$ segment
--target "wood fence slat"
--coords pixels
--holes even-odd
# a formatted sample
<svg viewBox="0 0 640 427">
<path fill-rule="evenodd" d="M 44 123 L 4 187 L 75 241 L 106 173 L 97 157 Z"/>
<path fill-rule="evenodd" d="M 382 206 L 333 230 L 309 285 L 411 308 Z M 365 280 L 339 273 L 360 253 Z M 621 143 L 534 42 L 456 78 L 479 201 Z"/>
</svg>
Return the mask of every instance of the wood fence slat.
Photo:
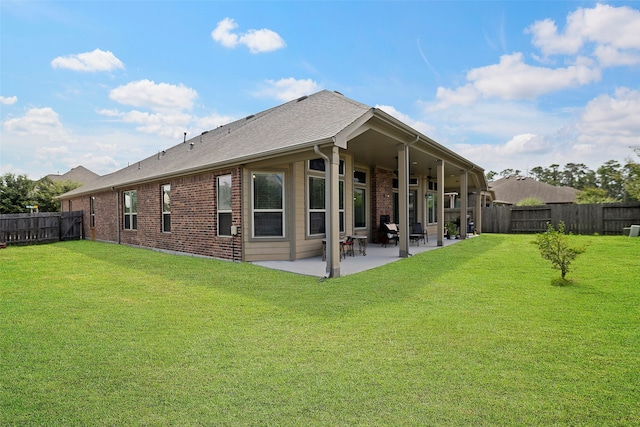
<svg viewBox="0 0 640 427">
<path fill-rule="evenodd" d="M 75 212 L 38 213 L 14 214 L 0 215 L 0 242 L 10 245 L 23 245 L 52 242 L 63 240 L 81 239 L 82 227 L 83 211 L 73 211 Z M 65 233 L 60 233 L 64 227 Z"/>
<path fill-rule="evenodd" d="M 482 207 L 482 231 L 489 233 L 537 233 L 546 231 L 547 223 L 551 222 L 556 227 L 562 220 L 565 224 L 566 231 L 576 234 L 596 234 L 619 235 L 623 234 L 623 228 L 628 227 L 633 224 L 640 224 L 640 201 L 630 203 L 600 204 L 579 205 L 575 204 L 535 206 L 528 207 L 518 206 L 500 206 Z"/>
</svg>

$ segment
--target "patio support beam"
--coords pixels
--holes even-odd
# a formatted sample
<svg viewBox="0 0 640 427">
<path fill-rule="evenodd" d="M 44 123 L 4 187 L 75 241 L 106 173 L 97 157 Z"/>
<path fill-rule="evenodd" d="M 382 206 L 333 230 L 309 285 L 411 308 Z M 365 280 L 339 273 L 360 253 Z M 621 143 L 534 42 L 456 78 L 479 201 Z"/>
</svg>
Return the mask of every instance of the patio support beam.
<svg viewBox="0 0 640 427">
<path fill-rule="evenodd" d="M 339 224 L 339 150 L 338 146 L 334 145 L 330 147 L 331 152 L 328 156 L 321 152 L 316 145 L 313 150 L 325 160 L 325 204 L 326 210 L 325 219 L 326 241 L 326 270 L 325 277 L 340 277 L 340 260 L 341 256 L 340 247 Z"/>
<path fill-rule="evenodd" d="M 465 239 L 467 236 L 467 231 L 468 223 L 467 219 L 468 203 L 468 174 L 466 170 L 460 170 L 460 230 L 459 230 L 461 239 Z"/>
<path fill-rule="evenodd" d="M 400 144 L 398 147 L 398 180 L 399 202 L 399 216 L 398 220 L 399 234 L 399 256 L 404 258 L 409 256 L 409 216 L 408 207 L 409 193 L 408 189 L 409 185 L 409 144 Z"/>
<path fill-rule="evenodd" d="M 481 189 L 476 193 L 475 207 L 476 205 L 476 212 L 474 220 L 474 230 L 477 234 L 481 234 L 482 215 L 482 211 L 483 203 L 482 205 L 483 198 Z"/>
<path fill-rule="evenodd" d="M 436 180 L 437 184 L 437 246 L 443 246 L 444 238 L 445 215 L 444 212 L 444 200 L 445 184 L 444 186 L 445 173 L 444 168 L 445 170 L 444 160 L 439 159 L 437 162 L 437 176 Z"/>
</svg>

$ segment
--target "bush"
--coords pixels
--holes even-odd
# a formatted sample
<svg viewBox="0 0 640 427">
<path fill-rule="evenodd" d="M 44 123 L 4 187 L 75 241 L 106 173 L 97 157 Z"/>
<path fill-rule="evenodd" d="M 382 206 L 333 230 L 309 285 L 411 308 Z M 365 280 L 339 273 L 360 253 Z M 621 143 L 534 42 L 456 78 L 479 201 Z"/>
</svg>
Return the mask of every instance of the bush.
<svg viewBox="0 0 640 427">
<path fill-rule="evenodd" d="M 538 206 L 546 204 L 541 199 L 534 197 L 527 197 L 522 199 L 516 203 L 516 206 Z"/>
<path fill-rule="evenodd" d="M 585 247 L 570 247 L 568 243 L 568 237 L 565 233 L 565 227 L 564 222 L 560 221 L 557 231 L 550 222 L 547 225 L 547 231 L 541 234 L 537 235 L 534 242 L 538 247 L 543 258 L 550 261 L 554 269 L 560 270 L 562 280 L 565 281 L 565 275 L 569 272 L 570 263 L 580 254 L 584 252 Z"/>
</svg>

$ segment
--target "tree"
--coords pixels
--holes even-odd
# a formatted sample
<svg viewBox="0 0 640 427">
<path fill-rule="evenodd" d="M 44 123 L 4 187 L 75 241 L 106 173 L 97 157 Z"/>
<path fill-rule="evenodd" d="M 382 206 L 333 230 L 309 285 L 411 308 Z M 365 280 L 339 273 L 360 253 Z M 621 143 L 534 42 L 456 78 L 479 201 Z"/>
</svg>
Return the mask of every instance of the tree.
<svg viewBox="0 0 640 427">
<path fill-rule="evenodd" d="M 614 203 L 617 201 L 608 195 L 607 191 L 601 188 L 591 187 L 579 191 L 576 198 L 576 204 L 593 204 Z"/>
<path fill-rule="evenodd" d="M 82 184 L 70 181 L 52 181 L 49 177 L 44 177 L 35 183 L 35 195 L 36 203 L 39 207 L 39 211 L 44 212 L 59 212 L 61 207 L 60 202 L 57 198 L 60 195 L 81 186 Z"/>
<path fill-rule="evenodd" d="M 566 274 L 570 271 L 570 265 L 580 254 L 584 252 L 585 248 L 570 247 L 568 243 L 568 237 L 565 233 L 565 227 L 564 222 L 560 221 L 557 231 L 550 222 L 547 225 L 547 231 L 537 235 L 534 242 L 538 247 L 543 258 L 551 262 L 553 268 L 561 272 L 561 277 L 564 283 Z"/>
<path fill-rule="evenodd" d="M 602 165 L 597 171 L 599 187 L 605 190 L 610 197 L 619 201 L 623 200 L 624 196 L 624 181 L 623 174 L 620 163 L 613 160 L 609 160 Z"/>
<path fill-rule="evenodd" d="M 36 205 L 33 195 L 34 185 L 33 181 L 29 180 L 26 175 L 15 175 L 11 173 L 5 173 L 0 180 L 0 214 L 22 213 L 27 211 L 26 205 Z"/>
<path fill-rule="evenodd" d="M 536 206 L 545 205 L 544 201 L 540 200 L 539 198 L 533 197 L 528 197 L 522 199 L 516 203 L 516 206 Z"/>
<path fill-rule="evenodd" d="M 640 164 L 629 159 L 625 167 L 625 174 L 626 178 L 624 184 L 624 188 L 626 193 L 632 198 L 636 200 L 640 200 Z M 632 147 L 632 148 L 637 155 L 640 156 L 640 146 Z"/>
<path fill-rule="evenodd" d="M 490 171 L 486 173 L 486 178 L 488 182 L 491 182 L 495 180 L 495 177 L 499 175 L 497 172 L 493 171 Z"/>
</svg>

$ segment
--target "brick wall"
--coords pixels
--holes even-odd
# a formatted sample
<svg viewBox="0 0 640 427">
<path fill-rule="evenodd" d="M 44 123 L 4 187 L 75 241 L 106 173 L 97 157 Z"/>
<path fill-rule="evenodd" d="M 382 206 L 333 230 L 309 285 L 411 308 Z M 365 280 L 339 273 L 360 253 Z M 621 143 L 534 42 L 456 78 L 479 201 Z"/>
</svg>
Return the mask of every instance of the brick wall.
<svg viewBox="0 0 640 427">
<path fill-rule="evenodd" d="M 241 170 L 236 168 L 193 175 L 138 185 L 116 191 L 95 194 L 95 229 L 90 229 L 90 208 L 89 195 L 72 199 L 73 210 L 84 210 L 85 238 L 118 242 L 118 223 L 120 228 L 120 243 L 215 257 L 225 259 L 241 259 L 242 253 L 241 218 Z M 232 225 L 238 226 L 239 235 L 235 238 L 217 235 L 216 176 L 232 174 Z M 137 230 L 127 230 L 123 228 L 123 191 L 137 190 Z M 162 186 L 166 184 L 170 184 L 171 232 L 162 232 Z M 63 203 L 66 211 L 69 203 Z"/>
<path fill-rule="evenodd" d="M 371 212 L 373 224 L 372 231 L 373 241 L 378 242 L 378 231 L 380 227 L 379 219 L 381 215 L 388 215 L 393 218 L 393 181 L 394 175 L 392 171 L 378 168 L 374 168 L 371 175 L 372 187 L 373 191 L 371 205 Z"/>
</svg>

